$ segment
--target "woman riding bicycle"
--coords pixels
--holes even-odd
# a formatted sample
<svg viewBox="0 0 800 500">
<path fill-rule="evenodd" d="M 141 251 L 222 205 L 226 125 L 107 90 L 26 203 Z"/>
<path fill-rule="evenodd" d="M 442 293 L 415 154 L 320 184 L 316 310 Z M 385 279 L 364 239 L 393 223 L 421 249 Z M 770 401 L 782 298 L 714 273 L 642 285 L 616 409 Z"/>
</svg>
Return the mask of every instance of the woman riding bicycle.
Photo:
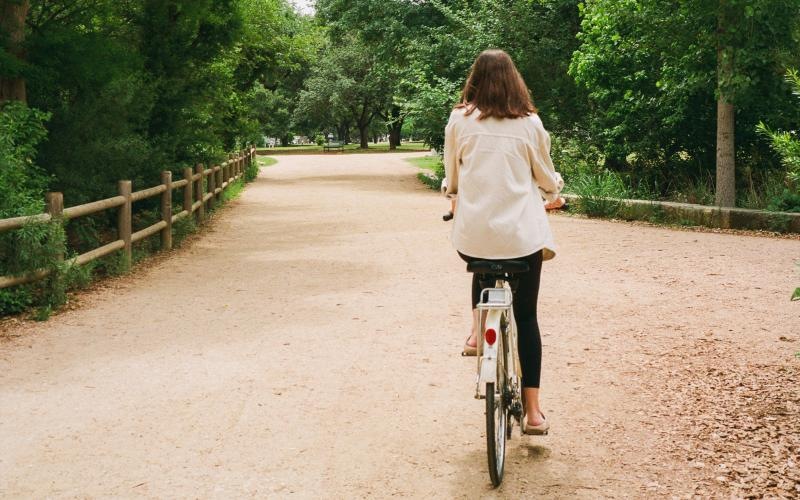
<svg viewBox="0 0 800 500">
<path fill-rule="evenodd" d="M 555 247 L 542 196 L 549 202 L 557 201 L 564 182 L 554 169 L 550 155 L 550 138 L 537 114 L 526 85 L 509 55 L 500 50 L 487 50 L 479 55 L 473 65 L 463 90 L 460 102 L 452 112 L 445 131 L 444 159 L 447 183 L 446 196 L 457 199 L 452 236 L 453 245 L 464 260 L 520 259 L 529 262 L 530 271 L 519 275 L 519 284 L 513 296 L 513 309 L 518 329 L 519 356 L 522 367 L 526 420 L 523 424 L 526 434 L 544 434 L 550 426 L 540 407 L 539 398 L 542 347 L 537 318 L 537 304 L 542 262 L 555 256 Z M 473 275 L 472 290 L 473 330 L 464 347 L 475 349 L 479 324 L 477 309 L 481 290 L 477 275 Z"/>
</svg>

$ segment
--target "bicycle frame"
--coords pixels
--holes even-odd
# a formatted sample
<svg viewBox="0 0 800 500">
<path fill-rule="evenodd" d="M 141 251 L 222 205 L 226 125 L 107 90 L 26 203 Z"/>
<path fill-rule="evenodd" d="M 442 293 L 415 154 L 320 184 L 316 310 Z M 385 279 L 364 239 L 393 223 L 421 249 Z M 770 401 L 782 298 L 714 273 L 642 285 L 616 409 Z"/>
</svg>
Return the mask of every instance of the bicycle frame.
<svg viewBox="0 0 800 500">
<path fill-rule="evenodd" d="M 495 288 L 485 288 L 481 294 L 481 301 L 477 306 L 483 320 L 482 323 L 480 344 L 482 349 L 478 358 L 478 375 L 476 391 L 476 399 L 483 399 L 486 395 L 486 383 L 497 383 L 497 370 L 498 356 L 506 353 L 498 353 L 498 345 L 508 346 L 508 338 L 497 339 L 491 344 L 487 341 L 485 333 L 489 330 L 493 330 L 497 336 L 506 335 L 507 329 L 502 323 L 504 313 L 512 318 L 512 293 L 508 284 L 502 280 L 498 280 L 495 284 Z M 506 368 L 510 379 L 516 375 L 516 363 L 506 361 Z M 516 353 L 511 353 L 512 359 L 516 358 Z"/>
</svg>

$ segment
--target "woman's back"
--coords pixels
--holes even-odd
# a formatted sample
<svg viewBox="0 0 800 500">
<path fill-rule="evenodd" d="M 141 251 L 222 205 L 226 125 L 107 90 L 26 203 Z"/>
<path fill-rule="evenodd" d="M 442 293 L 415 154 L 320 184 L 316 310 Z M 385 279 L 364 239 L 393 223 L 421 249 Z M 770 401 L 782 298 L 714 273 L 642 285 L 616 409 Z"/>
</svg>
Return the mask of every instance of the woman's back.
<svg viewBox="0 0 800 500">
<path fill-rule="evenodd" d="M 556 196 L 560 189 L 560 177 L 555 172 L 549 155 L 550 139 L 536 113 L 520 118 L 481 118 L 479 109 L 469 113 L 465 106 L 452 111 L 445 135 L 445 163 L 448 181 L 448 194 L 459 197 L 453 231 L 453 244 L 461 253 L 475 257 L 500 259 L 520 257 L 544 249 L 546 259 L 553 257 L 555 247 L 540 192 Z"/>
</svg>

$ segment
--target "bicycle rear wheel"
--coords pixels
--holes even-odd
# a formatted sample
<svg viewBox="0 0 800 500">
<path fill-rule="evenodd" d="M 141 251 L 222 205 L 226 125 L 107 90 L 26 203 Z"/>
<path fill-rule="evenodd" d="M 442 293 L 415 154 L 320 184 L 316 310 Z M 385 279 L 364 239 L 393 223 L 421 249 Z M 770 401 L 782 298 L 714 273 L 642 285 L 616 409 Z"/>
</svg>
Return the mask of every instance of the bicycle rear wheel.
<svg viewBox="0 0 800 500">
<path fill-rule="evenodd" d="M 499 344 L 497 348 L 498 355 L 497 362 L 497 383 L 486 383 L 486 430 L 488 463 L 491 481 L 494 486 L 499 486 L 503 479 L 506 443 L 508 433 L 507 429 L 509 412 L 506 395 L 507 389 L 505 363 L 507 359 L 504 352 L 505 346 L 501 334 L 497 340 Z"/>
<path fill-rule="evenodd" d="M 494 486 L 498 486 L 502 482 L 504 470 L 505 448 L 507 436 L 506 428 L 507 424 L 507 420 L 506 411 L 504 407 L 502 391 L 496 389 L 495 383 L 486 383 L 486 428 L 488 463 L 491 481 Z"/>
</svg>

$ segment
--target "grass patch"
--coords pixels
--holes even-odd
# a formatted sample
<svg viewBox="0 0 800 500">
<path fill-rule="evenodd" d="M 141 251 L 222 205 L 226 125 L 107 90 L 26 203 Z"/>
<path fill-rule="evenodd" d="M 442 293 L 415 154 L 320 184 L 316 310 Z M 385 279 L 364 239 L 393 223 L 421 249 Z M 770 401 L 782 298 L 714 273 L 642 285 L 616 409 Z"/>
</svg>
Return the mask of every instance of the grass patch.
<svg viewBox="0 0 800 500">
<path fill-rule="evenodd" d="M 258 155 L 257 160 L 259 167 L 268 167 L 274 165 L 279 161 L 275 158 L 264 156 L 259 156 Z"/>
<path fill-rule="evenodd" d="M 614 218 L 619 214 L 622 208 L 621 199 L 627 198 L 628 191 L 623 181 L 618 174 L 605 170 L 601 175 L 581 174 L 573 181 L 572 190 L 578 196 L 577 205 L 578 211 L 583 213 L 590 217 Z"/>
<path fill-rule="evenodd" d="M 442 168 L 442 163 L 441 159 L 437 156 L 424 156 L 426 157 L 409 158 L 405 160 L 419 168 L 431 171 L 436 171 Z"/>
<path fill-rule="evenodd" d="M 339 150 L 325 151 L 323 146 L 313 145 L 302 145 L 270 148 L 266 149 L 259 149 L 259 154 L 279 155 L 284 154 L 350 154 L 404 152 L 413 152 L 428 151 L 431 149 L 421 142 L 408 142 L 403 143 L 394 150 L 390 150 L 388 143 L 369 144 L 368 149 L 361 149 L 358 144 L 354 143 L 345 145 L 343 151 Z"/>
<path fill-rule="evenodd" d="M 439 190 L 445 175 L 443 163 L 439 156 L 424 156 L 426 157 L 408 158 L 405 160 L 424 171 L 418 173 L 417 178 L 424 184 L 430 188 L 435 190 Z"/>
<path fill-rule="evenodd" d="M 226 203 L 231 200 L 238 198 L 244 189 L 245 185 L 245 180 L 239 179 L 228 186 L 226 190 L 222 192 L 222 204 Z"/>
</svg>

